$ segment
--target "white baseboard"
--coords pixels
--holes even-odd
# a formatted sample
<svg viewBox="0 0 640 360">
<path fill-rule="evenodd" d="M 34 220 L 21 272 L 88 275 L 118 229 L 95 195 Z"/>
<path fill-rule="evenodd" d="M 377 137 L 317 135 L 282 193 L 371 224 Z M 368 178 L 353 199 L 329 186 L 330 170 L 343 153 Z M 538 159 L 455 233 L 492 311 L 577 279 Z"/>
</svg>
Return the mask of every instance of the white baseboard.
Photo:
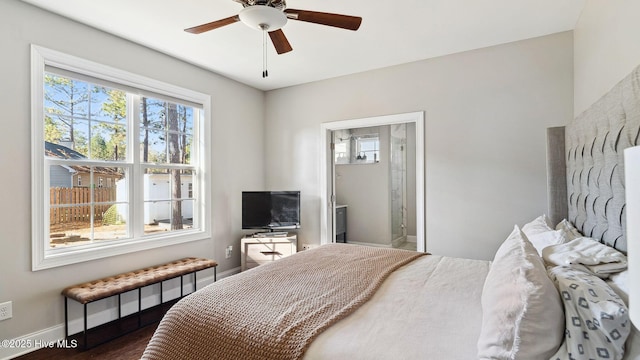
<svg viewBox="0 0 640 360">
<path fill-rule="evenodd" d="M 0 346 L 0 360 L 8 360 L 40 349 L 44 347 L 61 346 L 75 346 L 70 342 L 64 342 L 65 336 L 65 323 L 21 336 L 17 338 L 9 340 L 8 344 L 14 346 Z M 117 307 L 104 307 L 103 309 L 88 316 L 89 327 L 97 326 L 91 324 L 102 324 L 115 319 L 113 313 L 117 314 Z M 83 325 L 83 319 L 81 317 L 69 321 L 70 334 L 82 331 Z M 206 277 L 197 279 L 197 289 L 200 289 L 214 282 L 213 275 Z M 217 274 L 217 280 L 239 273 L 242 268 L 238 267 Z M 159 295 L 153 293 L 145 297 L 143 293 L 142 304 L 148 303 L 159 302 Z M 164 289 L 163 293 L 167 300 L 172 298 L 172 294 L 179 293 L 179 286 L 176 288 L 168 289 Z M 128 315 L 125 311 L 128 305 L 134 305 L 137 310 L 137 291 L 135 297 L 134 304 L 128 304 L 132 301 L 126 301 L 123 294 L 123 316 Z M 189 287 L 189 283 L 185 283 L 185 287 Z M 70 306 L 75 301 L 69 301 Z M 115 300 L 110 303 L 117 304 Z M 76 332 L 74 329 L 80 329 Z M 1 342 L 6 339 L 0 339 Z"/>
<path fill-rule="evenodd" d="M 237 274 L 241 272 L 241 267 L 237 267 L 232 269 L 231 269 L 217 274 L 217 280 L 220 280 L 227 277 Z"/>
<path fill-rule="evenodd" d="M 0 359 L 5 360 L 14 358 L 47 346 L 49 347 L 56 345 L 57 341 L 64 339 L 64 324 L 62 324 L 19 337 L 8 341 L 10 346 L 0 346 Z"/>
<path fill-rule="evenodd" d="M 391 242 L 391 247 L 395 248 L 400 247 L 406 243 L 407 241 L 407 237 L 405 236 L 401 236 L 401 237 L 394 239 Z"/>
<path fill-rule="evenodd" d="M 407 235 L 406 237 L 406 241 L 409 242 L 413 243 L 417 243 L 417 236 L 415 235 Z"/>
<path fill-rule="evenodd" d="M 360 242 L 348 241 L 347 244 L 351 244 L 367 246 L 379 247 L 388 248 L 392 248 L 392 245 L 390 244 L 378 244 L 374 243 Z"/>
</svg>

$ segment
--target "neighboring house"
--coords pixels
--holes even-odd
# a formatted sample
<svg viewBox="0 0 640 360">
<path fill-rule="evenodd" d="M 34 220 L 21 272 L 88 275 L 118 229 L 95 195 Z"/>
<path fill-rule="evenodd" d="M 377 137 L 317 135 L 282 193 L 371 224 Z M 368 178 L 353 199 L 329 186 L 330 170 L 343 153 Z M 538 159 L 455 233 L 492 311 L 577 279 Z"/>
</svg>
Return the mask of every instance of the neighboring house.
<svg viewBox="0 0 640 360">
<path fill-rule="evenodd" d="M 91 183 L 90 176 L 90 168 L 87 166 L 69 166 L 59 165 L 51 168 L 50 175 L 50 187 L 62 187 L 66 188 L 79 187 L 90 187 Z M 111 168 L 101 167 L 94 167 L 94 186 L 100 188 L 108 188 L 115 187 L 117 181 L 124 176 Z M 86 159 L 86 156 L 68 147 L 62 145 L 49 142 L 45 142 L 45 156 L 63 159 Z"/>
<path fill-rule="evenodd" d="M 145 174 L 144 184 L 145 194 L 145 199 L 155 200 L 158 199 L 167 199 L 171 192 L 169 178 L 169 174 Z M 156 202 L 145 202 L 145 224 L 150 224 L 169 219 L 171 212 L 171 204 L 167 201 L 160 201 Z M 181 198 L 192 198 L 192 194 L 193 190 L 192 185 L 193 181 L 191 175 L 181 175 Z M 193 216 L 193 200 L 184 200 L 182 203 L 182 213 L 183 219 L 191 219 Z"/>
<path fill-rule="evenodd" d="M 170 197 L 169 174 L 145 174 L 144 187 L 144 198 L 150 200 L 145 203 L 145 224 L 152 224 L 169 219 L 171 213 Z M 91 183 L 90 178 L 90 170 L 88 166 L 70 166 L 58 165 L 52 167 L 50 173 L 50 187 L 72 188 L 77 187 L 89 187 Z M 94 167 L 94 183 L 97 188 L 108 188 L 117 187 L 118 180 L 123 180 L 123 176 L 110 168 L 100 167 Z M 66 146 L 45 141 L 45 154 L 49 157 L 65 159 L 87 159 L 84 155 Z M 183 199 L 192 198 L 193 182 L 191 175 L 181 175 L 181 195 Z M 183 218 L 190 219 L 193 215 L 193 200 L 183 200 L 182 205 Z M 126 195 L 124 191 L 125 187 L 121 187 L 123 191 L 116 193 L 116 202 L 127 202 Z M 119 213 L 126 213 L 127 209 L 125 206 L 119 206 Z"/>
<path fill-rule="evenodd" d="M 58 165 L 50 168 L 50 188 L 72 188 L 73 186 L 74 175 L 78 172 L 75 170 L 68 166 Z"/>
<path fill-rule="evenodd" d="M 144 205 L 144 224 L 156 224 L 162 222 L 168 222 L 171 216 L 171 200 L 170 202 L 171 194 L 170 179 L 168 174 L 144 174 L 143 190 L 145 202 Z M 191 175 L 181 175 L 181 183 L 182 215 L 183 219 L 193 219 L 193 214 L 193 180 Z M 122 186 L 117 188 L 117 193 L 116 197 L 117 201 L 123 203 L 127 201 L 125 187 Z M 118 205 L 118 213 L 126 215 L 128 206 Z"/>
</svg>

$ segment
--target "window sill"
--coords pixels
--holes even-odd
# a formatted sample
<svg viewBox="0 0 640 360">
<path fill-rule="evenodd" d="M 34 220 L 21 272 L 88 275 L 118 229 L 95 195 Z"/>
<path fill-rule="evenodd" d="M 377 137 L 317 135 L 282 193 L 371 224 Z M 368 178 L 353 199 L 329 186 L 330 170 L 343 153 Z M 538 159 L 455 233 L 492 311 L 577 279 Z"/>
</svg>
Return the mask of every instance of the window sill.
<svg viewBox="0 0 640 360">
<path fill-rule="evenodd" d="M 129 239 L 121 241 L 114 241 L 108 244 L 92 245 L 84 246 L 81 248 L 65 248 L 48 250 L 41 252 L 34 252 L 34 256 L 32 260 L 32 270 L 35 271 L 100 259 L 134 252 L 148 250 L 173 245 L 210 239 L 210 233 L 203 231 L 193 231 L 187 233 L 183 232 L 176 234 L 169 235 L 148 237 L 136 240 Z M 42 257 L 36 256 L 42 253 Z"/>
</svg>

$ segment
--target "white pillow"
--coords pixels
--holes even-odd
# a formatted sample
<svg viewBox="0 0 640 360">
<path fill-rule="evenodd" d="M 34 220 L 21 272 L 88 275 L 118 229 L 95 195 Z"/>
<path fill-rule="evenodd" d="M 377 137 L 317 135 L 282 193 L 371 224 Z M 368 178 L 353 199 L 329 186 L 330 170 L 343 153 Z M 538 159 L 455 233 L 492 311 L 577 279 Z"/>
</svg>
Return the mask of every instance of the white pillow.
<svg viewBox="0 0 640 360">
<path fill-rule="evenodd" d="M 564 231 L 560 230 L 552 230 L 550 231 L 536 233 L 531 235 L 527 235 L 528 240 L 530 241 L 537 251 L 540 256 L 542 256 L 542 250 L 549 246 L 562 244 L 567 242 Z"/>
<path fill-rule="evenodd" d="M 536 218 L 522 227 L 522 232 L 528 237 L 535 234 L 551 231 L 553 231 L 552 225 L 549 218 L 544 214 Z"/>
<path fill-rule="evenodd" d="M 568 241 L 564 231 L 562 230 L 553 230 L 550 220 L 545 214 L 543 214 L 522 227 L 522 231 L 533 245 L 536 249 L 539 255 L 542 256 L 542 251 L 545 247 L 564 243 Z"/>
<path fill-rule="evenodd" d="M 631 327 L 627 307 L 618 295 L 601 279 L 593 275 L 573 268 L 558 266 L 549 270 L 549 276 L 553 278 L 560 291 L 564 306 L 566 322 L 566 328 L 564 342 L 555 355 L 550 359 L 554 360 L 575 359 L 622 359 L 624 352 L 624 346 Z"/>
<path fill-rule="evenodd" d="M 528 360 L 549 359 L 557 350 L 563 341 L 564 319 L 562 307 L 558 292 L 548 276 L 541 259 L 534 248 L 517 226 L 497 251 L 484 285 L 481 299 L 483 314 L 482 326 L 478 342 L 478 359 L 509 359 Z"/>
<path fill-rule="evenodd" d="M 564 219 L 556 226 L 556 230 L 561 230 L 565 233 L 565 237 L 566 237 L 568 241 L 570 241 L 583 236 L 575 227 L 572 223 L 565 219 Z"/>
</svg>

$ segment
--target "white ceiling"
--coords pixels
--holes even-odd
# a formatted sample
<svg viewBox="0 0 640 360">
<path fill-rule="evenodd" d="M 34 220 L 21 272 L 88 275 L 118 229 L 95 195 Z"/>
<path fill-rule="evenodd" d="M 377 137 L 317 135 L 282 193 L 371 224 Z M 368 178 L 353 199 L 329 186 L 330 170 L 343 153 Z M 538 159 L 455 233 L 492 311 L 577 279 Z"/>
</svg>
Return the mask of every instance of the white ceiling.
<svg viewBox="0 0 640 360">
<path fill-rule="evenodd" d="M 262 34 L 241 23 L 236 23 L 198 35 L 187 33 L 182 29 L 235 15 L 242 9 L 242 5 L 231 0 L 22 0 L 37 6 L 162 52 L 262 90 L 269 90 L 485 47 L 569 30 L 573 29 L 587 0 L 397 0 L 393 1 L 365 0 L 287 0 L 288 8 L 361 16 L 364 21 L 357 32 L 292 20 L 282 28 L 294 50 L 278 56 L 270 43 L 268 53 L 268 78 L 262 79 Z"/>
</svg>

